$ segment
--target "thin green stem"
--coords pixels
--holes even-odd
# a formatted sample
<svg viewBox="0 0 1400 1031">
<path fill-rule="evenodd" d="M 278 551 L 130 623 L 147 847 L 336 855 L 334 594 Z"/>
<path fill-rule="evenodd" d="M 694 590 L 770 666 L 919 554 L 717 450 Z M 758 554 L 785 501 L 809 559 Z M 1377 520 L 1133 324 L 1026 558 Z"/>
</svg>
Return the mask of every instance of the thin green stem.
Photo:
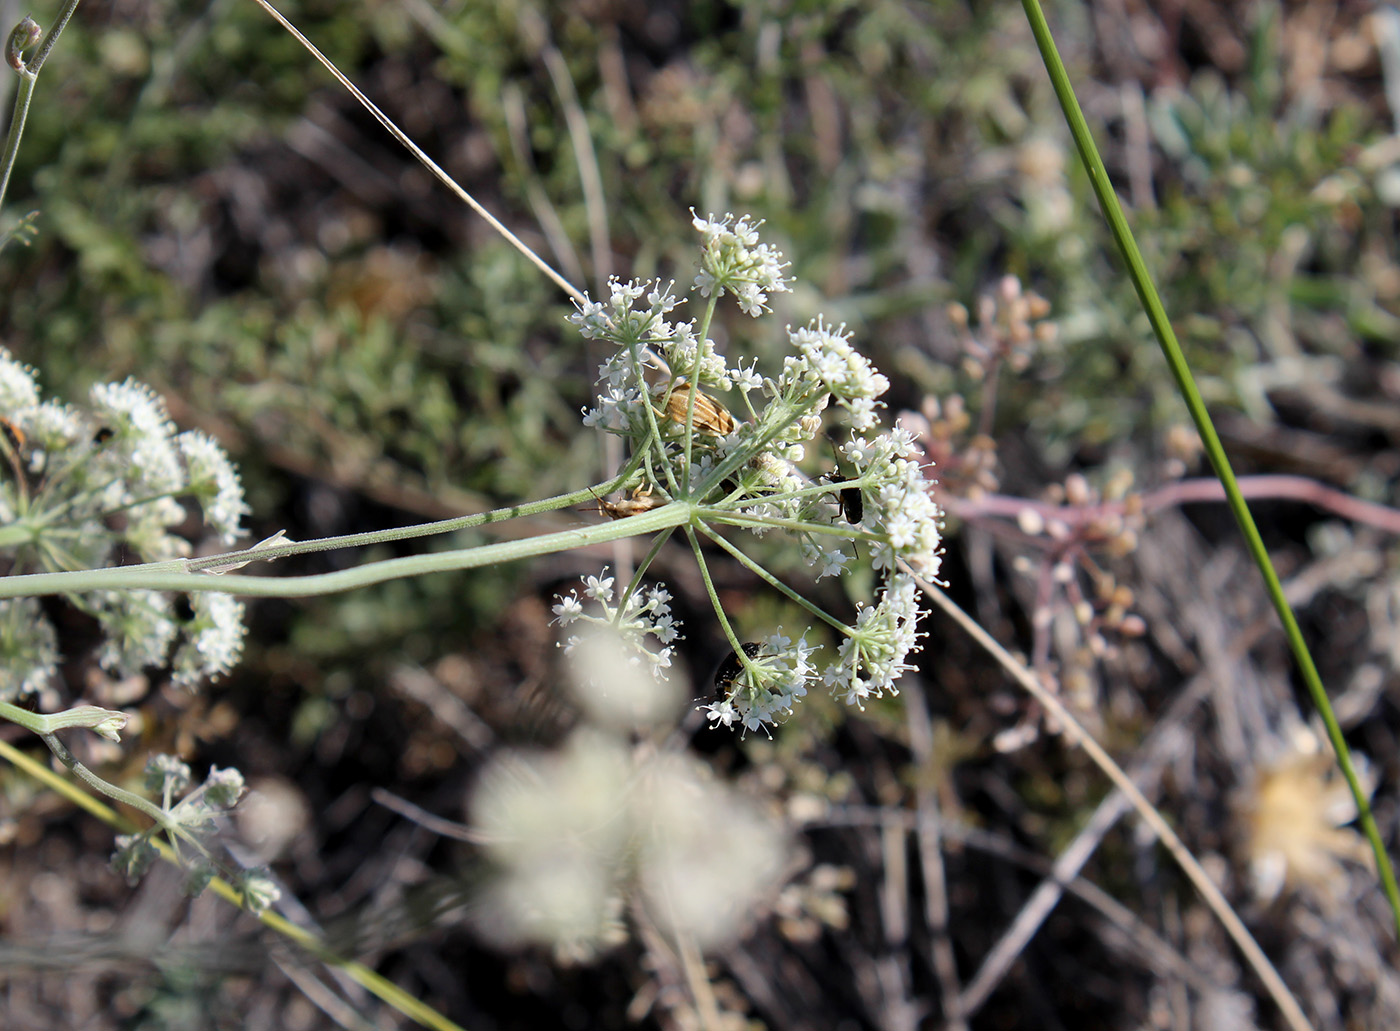
<svg viewBox="0 0 1400 1031">
<path fill-rule="evenodd" d="M 1317 670 L 1217 434 L 1109 179 L 1038 1 L 1021 0 L 1036 41 L 1094 191 L 1153 330 L 1179 388 L 1249 550 L 1264 579 L 1267 592 L 1280 619 L 1306 687 L 1324 723 L 1339 764 L 1357 806 L 1361 826 L 1372 847 L 1383 888 L 1400 934 L 1400 888 L 1372 812 L 1369 798 L 1356 771 L 1345 740 Z"/>
<path fill-rule="evenodd" d="M 694 414 L 699 388 L 699 373 L 705 350 L 708 328 L 712 320 L 721 290 L 715 289 L 711 295 L 696 335 L 696 355 L 689 375 L 690 389 L 688 395 L 685 429 L 684 464 L 682 472 L 683 482 L 683 496 L 690 498 L 690 472 L 693 448 L 694 426 Z"/>
<path fill-rule="evenodd" d="M 22 72 L 16 95 L 15 106 L 3 151 L 0 155 L 0 209 L 3 203 L 17 155 L 35 85 L 34 77 Z"/>
<path fill-rule="evenodd" d="M 739 549 L 701 522 L 695 522 L 695 528 L 774 588 L 805 609 L 840 632 L 844 636 L 849 636 L 850 628 L 838 619 L 828 614 L 804 596 L 784 583 L 746 555 Z"/>
<path fill-rule="evenodd" d="M 645 377 L 645 372 L 639 350 L 640 344 L 629 349 L 630 360 L 635 381 L 644 401 L 643 406 L 648 422 L 648 443 L 639 448 L 633 460 L 642 455 L 645 459 L 649 476 L 655 483 L 653 468 L 649 459 L 653 446 L 661 464 L 668 492 L 674 497 L 680 496 L 681 492 L 671 469 L 671 462 L 666 459 L 665 443 L 662 439 L 650 390 Z M 668 384 L 668 391 L 662 405 L 669 401 L 669 393 L 674 384 Z"/>
<path fill-rule="evenodd" d="M 778 517 L 751 515 L 742 511 L 736 511 L 700 505 L 697 509 L 697 516 L 707 522 L 753 529 L 785 529 L 796 533 L 819 534 L 860 542 L 877 543 L 887 543 L 886 539 L 878 535 L 856 527 L 833 524 L 815 523 Z"/>
<path fill-rule="evenodd" d="M 341 548 L 385 543 L 456 531 L 567 508 L 610 493 L 640 466 L 640 456 L 634 456 L 623 470 L 611 479 L 591 487 L 550 498 L 485 512 L 422 524 L 307 541 L 278 543 L 187 561 L 182 566 L 192 572 L 222 568 L 255 560 L 268 560 Z"/>
<path fill-rule="evenodd" d="M 115 801 L 120 802 L 142 813 L 168 833 L 178 833 L 182 830 L 158 807 L 143 797 L 111 784 L 94 774 L 75 758 L 54 734 L 40 734 L 41 738 L 53 754 L 72 772 L 93 790 Z"/>
<path fill-rule="evenodd" d="M 375 996 L 423 1026 L 444 1031 L 464 1031 L 458 1025 L 358 961 L 348 960 L 333 952 L 317 937 L 274 912 L 264 911 L 254 915 L 266 926 L 305 949 L 323 962 L 340 970 Z M 0 740 L 0 756 L 33 778 L 115 829 L 129 834 L 136 830 L 132 823 L 110 807 L 56 774 L 7 742 Z M 210 889 L 230 904 L 242 908 L 243 900 L 237 889 L 217 876 L 210 884 Z M 163 841 L 152 842 L 166 862 L 178 865 L 174 850 Z"/>
<path fill-rule="evenodd" d="M 686 526 L 686 533 L 703 580 L 712 608 L 720 623 L 727 641 L 735 654 L 741 656 L 741 661 L 747 660 L 740 642 L 728 619 L 720 600 L 695 532 L 694 527 Z"/>
<path fill-rule="evenodd" d="M 675 529 L 671 527 L 658 534 L 646 554 L 638 565 L 627 587 L 618 601 L 615 623 L 620 624 L 621 619 L 627 608 L 627 604 L 630 598 L 640 585 L 645 573 Z"/>
<path fill-rule="evenodd" d="M 30 103 L 39 72 L 77 7 L 79 0 L 65 0 L 57 19 L 40 44 L 32 60 L 25 62 L 18 72 L 20 79 L 14 110 L 3 150 L 0 154 L 0 210 L 2 210 L 8 187 L 26 122 Z"/>
<path fill-rule="evenodd" d="M 189 564 L 182 560 L 106 569 L 0 577 L 0 598 L 77 593 L 98 590 L 134 589 L 165 590 L 191 593 L 218 592 L 251 597 L 301 597 L 341 592 L 391 580 L 432 573 L 478 568 L 653 533 L 689 522 L 693 506 L 680 502 L 673 502 L 655 510 L 608 523 L 586 526 L 536 537 L 438 553 L 385 560 L 327 574 L 278 578 L 232 574 L 213 575 L 187 571 Z M 263 557 L 255 550 L 250 558 Z M 228 565 L 226 557 L 216 564 Z"/>
</svg>

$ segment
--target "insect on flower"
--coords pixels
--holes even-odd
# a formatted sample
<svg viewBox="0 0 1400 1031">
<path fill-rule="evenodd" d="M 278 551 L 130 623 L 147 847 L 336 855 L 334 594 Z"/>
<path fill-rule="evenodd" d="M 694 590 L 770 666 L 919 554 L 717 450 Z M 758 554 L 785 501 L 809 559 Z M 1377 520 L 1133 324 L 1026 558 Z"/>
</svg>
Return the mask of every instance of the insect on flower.
<svg viewBox="0 0 1400 1031">
<path fill-rule="evenodd" d="M 668 500 L 653 495 L 650 487 L 643 488 L 639 487 L 634 490 L 629 498 L 614 503 L 601 498 L 597 499 L 597 511 L 614 519 L 626 518 L 664 506 Z"/>
<path fill-rule="evenodd" d="M 735 428 L 735 420 L 728 410 L 718 401 L 703 391 L 696 391 L 694 407 L 694 428 L 696 432 L 714 436 L 726 436 Z M 674 386 L 666 403 L 664 414 L 669 419 L 682 425 L 686 422 L 692 387 L 687 383 L 679 383 Z"/>
<path fill-rule="evenodd" d="M 26 437 L 22 429 L 14 422 L 7 418 L 0 417 L 0 433 L 3 433 L 5 444 L 13 451 L 17 453 L 24 449 L 26 442 Z"/>
<path fill-rule="evenodd" d="M 743 664 L 737 653 L 731 653 L 717 668 L 714 677 L 714 683 L 717 690 L 717 696 L 721 701 L 728 695 L 731 685 L 743 673 Z M 746 642 L 741 645 L 744 655 L 751 659 L 758 656 L 763 647 L 762 642 Z"/>
<path fill-rule="evenodd" d="M 844 486 L 839 489 L 839 496 L 842 513 L 847 522 L 853 525 L 860 523 L 864 516 L 863 497 L 859 486 Z"/>
<path fill-rule="evenodd" d="M 16 483 L 24 484 L 26 478 L 22 456 L 27 442 L 26 435 L 18 425 L 7 418 L 0 417 L 0 448 L 14 475 Z"/>
</svg>

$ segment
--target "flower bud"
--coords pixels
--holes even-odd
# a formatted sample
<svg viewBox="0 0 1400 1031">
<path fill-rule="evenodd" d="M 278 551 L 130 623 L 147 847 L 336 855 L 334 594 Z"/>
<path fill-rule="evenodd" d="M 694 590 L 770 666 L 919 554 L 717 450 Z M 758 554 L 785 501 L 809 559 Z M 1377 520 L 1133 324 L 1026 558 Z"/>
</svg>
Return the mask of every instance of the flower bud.
<svg viewBox="0 0 1400 1031">
<path fill-rule="evenodd" d="M 6 60 L 15 72 L 22 72 L 26 68 L 22 53 L 38 42 L 42 34 L 41 26 L 27 15 L 11 32 L 6 49 Z"/>
</svg>

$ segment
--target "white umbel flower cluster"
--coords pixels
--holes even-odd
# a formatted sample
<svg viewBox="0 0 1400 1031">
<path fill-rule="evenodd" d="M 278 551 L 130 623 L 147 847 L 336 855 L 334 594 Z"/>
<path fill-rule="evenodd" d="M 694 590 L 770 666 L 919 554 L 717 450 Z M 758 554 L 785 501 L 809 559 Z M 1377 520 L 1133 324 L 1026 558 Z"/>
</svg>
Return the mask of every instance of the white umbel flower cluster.
<svg viewBox="0 0 1400 1031">
<path fill-rule="evenodd" d="M 693 286 L 710 303 L 700 323 L 672 321 L 680 302 L 671 283 L 610 281 L 605 300 L 585 300 L 571 319 L 585 337 L 614 344 L 615 351 L 600 367 L 598 404 L 585 412 L 584 423 L 628 439 L 637 472 L 623 486 L 657 506 L 671 501 L 692 505 L 692 524 L 713 535 L 723 526 L 790 534 L 817 577 L 841 575 L 864 553 L 887 581 L 872 604 L 860 608 L 854 625 L 845 625 L 835 661 L 819 672 L 803 635 L 794 642 L 780 633 L 734 656 L 740 670 L 708 709 L 714 724 L 755 729 L 777 722 L 818 678 L 853 705 L 892 690 L 917 642 L 918 586 L 901 568 L 935 580 L 940 567 L 942 513 L 931 498 L 921 453 L 906 430 L 880 430 L 879 413 L 890 382 L 854 346 L 845 325 L 833 327 L 820 317 L 801 329 L 787 329 L 788 353 L 776 378 L 763 377 L 749 360 L 730 365 L 707 334 L 715 300 L 729 292 L 752 317 L 765 313 L 770 295 L 790 289 L 781 252 L 758 241 L 758 223 L 730 215 L 693 220 L 702 237 L 700 271 Z M 834 451 L 835 467 L 816 480 L 798 465 L 825 452 L 824 438 L 843 426 L 848 436 Z M 555 608 L 564 623 L 581 604 L 575 597 Z M 738 398 L 731 414 L 724 391 Z"/>
<path fill-rule="evenodd" d="M 671 613 L 669 592 L 660 585 L 626 593 L 619 603 L 615 603 L 614 579 L 603 570 L 602 576 L 587 576 L 581 599 L 577 589 L 559 600 L 553 608 L 558 625 L 568 626 L 580 620 L 613 629 L 626 649 L 628 661 L 634 664 L 645 664 L 654 675 L 664 678 L 674 659 L 672 643 L 681 636 Z M 561 643 L 567 653 L 572 653 L 581 638 L 572 635 Z"/>
<path fill-rule="evenodd" d="M 0 438 L 0 457 L 9 474 L 0 478 L 0 554 L 8 574 L 95 569 L 134 554 L 145 561 L 163 561 L 189 555 L 191 543 L 170 531 L 190 518 L 181 497 L 199 502 L 206 527 L 226 545 L 242 534 L 241 522 L 248 510 L 236 469 L 218 444 L 200 431 L 178 433 L 158 394 L 134 380 L 94 385 L 84 409 L 42 399 L 33 371 L 0 347 L 0 416 L 7 431 Z M 190 618 L 178 616 L 171 595 L 148 591 L 99 592 L 70 598 L 74 605 L 97 620 L 104 636 L 96 655 L 104 669 L 123 676 L 164 665 L 175 649 L 175 680 L 188 685 L 229 670 L 242 652 L 243 606 L 230 597 L 210 593 L 193 598 Z M 0 699 L 37 690 L 55 674 L 59 657 L 57 635 L 40 605 L 27 600 L 0 603 Z"/>
</svg>

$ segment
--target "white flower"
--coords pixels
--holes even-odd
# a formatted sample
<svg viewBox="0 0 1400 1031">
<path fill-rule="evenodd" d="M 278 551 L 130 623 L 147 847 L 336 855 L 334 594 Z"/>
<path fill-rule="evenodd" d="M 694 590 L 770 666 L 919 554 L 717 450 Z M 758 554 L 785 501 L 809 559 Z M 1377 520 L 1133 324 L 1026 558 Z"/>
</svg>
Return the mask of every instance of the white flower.
<svg viewBox="0 0 1400 1031">
<path fill-rule="evenodd" d="M 568 625 L 578 619 L 583 613 L 582 604 L 575 595 L 560 596 L 559 601 L 554 605 L 552 610 L 556 617 L 555 621 L 561 625 Z"/>
<path fill-rule="evenodd" d="M 171 602 L 167 595 L 154 591 L 139 590 L 135 591 L 101 591 L 85 596 L 90 602 L 90 611 L 102 627 L 105 640 L 98 653 L 99 664 L 106 670 L 120 676 L 135 675 L 150 667 L 163 665 L 179 630 L 171 615 Z"/>
<path fill-rule="evenodd" d="M 44 687 L 57 671 L 58 655 L 55 631 L 35 598 L 0 599 L 0 700 L 12 701 L 22 695 L 35 693 Z"/>
<path fill-rule="evenodd" d="M 902 672 L 914 668 L 905 660 L 917 645 L 918 587 L 913 578 L 905 574 L 897 574 L 891 580 L 877 605 L 863 607 L 857 617 L 857 623 L 838 650 L 838 661 L 823 672 L 823 680 L 835 693 L 844 693 L 846 703 L 858 705 L 868 697 L 898 692 L 894 684 Z"/>
<path fill-rule="evenodd" d="M 35 447 L 47 452 L 61 451 L 72 447 L 80 440 L 85 430 L 79 415 L 69 406 L 50 401 L 37 406 L 21 424 L 32 439 Z"/>
<path fill-rule="evenodd" d="M 745 393 L 761 389 L 764 384 L 764 378 L 755 371 L 756 359 L 751 362 L 749 367 L 745 369 L 741 366 L 730 373 L 733 387 Z"/>
<path fill-rule="evenodd" d="M 772 536 L 787 535 L 821 578 L 842 575 L 863 554 L 889 581 L 876 604 L 863 607 L 823 680 L 855 703 L 893 689 L 917 641 L 918 593 L 909 577 L 895 574 L 905 564 L 920 575 L 936 577 L 940 566 L 942 512 L 931 499 L 922 456 L 908 430 L 878 431 L 879 415 L 890 383 L 854 346 L 845 325 L 829 325 L 822 317 L 788 333 L 790 348 L 779 375 L 765 379 L 752 360 L 729 368 L 713 340 L 701 336 L 694 322 L 669 321 L 679 301 L 670 284 L 611 281 L 604 300 L 586 299 L 571 318 L 584 336 L 616 344 L 616 351 L 600 365 L 598 401 L 584 416 L 585 423 L 627 438 L 638 474 L 626 487 L 659 489 L 678 501 L 694 504 L 697 517 Z M 747 314 L 759 315 L 773 293 L 789 289 L 782 254 L 759 240 L 758 221 L 732 215 L 692 216 L 702 238 L 700 269 L 693 286 L 712 300 L 731 292 Z M 742 671 L 707 708 L 712 724 L 765 730 L 788 714 L 816 676 L 805 641 L 793 646 L 784 639 L 745 657 Z M 554 608 L 558 623 L 609 620 L 636 651 L 630 662 L 664 670 L 671 662 L 670 646 L 678 636 L 673 618 L 643 590 L 619 600 L 612 577 L 592 577 Z M 854 437 L 841 447 L 836 478 L 817 480 L 797 463 L 825 460 L 824 414 L 830 406 Z M 705 433 L 694 433 L 668 402 L 681 387 L 693 403 L 705 396 Z M 857 513 L 852 495 L 841 490 L 859 491 L 863 513 Z M 737 391 L 739 398 L 717 396 L 720 390 Z"/>
<path fill-rule="evenodd" d="M 125 509 L 126 525 L 123 536 L 126 545 L 148 562 L 162 561 L 187 556 L 191 550 L 189 542 L 168 532 L 169 528 L 185 521 L 186 513 L 182 504 L 167 496 Z"/>
<path fill-rule="evenodd" d="M 162 400 L 148 386 L 129 379 L 120 384 L 112 383 L 96 384 L 91 388 L 90 399 L 95 416 L 101 425 L 112 431 L 113 437 L 106 449 L 111 465 L 121 471 L 130 483 L 133 497 L 139 499 L 153 495 L 178 493 L 185 485 L 184 473 L 173 442 L 174 427 L 167 414 Z"/>
<path fill-rule="evenodd" d="M 177 439 L 188 473 L 188 490 L 200 500 L 206 523 L 218 534 L 225 545 L 230 545 L 242 532 L 240 525 L 242 517 L 248 513 L 239 476 L 223 449 L 211 437 L 197 430 L 182 433 Z"/>
<path fill-rule="evenodd" d="M 702 234 L 701 268 L 693 284 L 706 298 L 716 291 L 721 297 L 726 290 L 734 294 L 744 312 L 755 317 L 765 312 L 768 293 L 784 292 L 791 289 L 781 273 L 788 266 L 779 250 L 758 242 L 757 223 L 750 224 L 746 215 L 737 219 L 728 214 L 721 220 L 700 218 L 692 210 L 694 227 Z"/>
<path fill-rule="evenodd" d="M 579 620 L 607 627 L 616 633 L 632 662 L 646 662 L 654 676 L 663 680 L 672 663 L 673 650 L 668 646 L 682 636 L 670 609 L 670 593 L 662 586 L 636 590 L 628 595 L 620 608 L 614 604 L 613 576 L 590 576 L 585 577 L 584 596 L 598 603 L 599 615 L 586 611 L 576 591 L 568 596 L 561 596 L 553 608 L 559 625 L 569 625 Z M 575 635 L 560 643 L 567 653 L 572 653 L 580 644 L 581 638 Z"/>
<path fill-rule="evenodd" d="M 597 577 L 590 575 L 585 579 L 585 594 L 589 597 L 604 602 L 610 602 L 612 598 L 612 586 L 615 578 L 609 577 Z"/>
<path fill-rule="evenodd" d="M 231 670 L 241 656 L 246 629 L 244 622 L 245 605 L 230 595 L 216 592 L 202 592 L 190 596 L 194 615 L 184 629 L 186 640 L 177 651 L 173 662 L 175 683 L 187 687 L 194 687 L 202 680 L 219 676 Z"/>
<path fill-rule="evenodd" d="M 39 404 L 39 393 L 32 369 L 16 360 L 7 349 L 0 347 L 0 414 L 13 421 Z"/>
<path fill-rule="evenodd" d="M 817 580 L 830 576 L 838 576 L 845 571 L 846 566 L 852 558 L 838 547 L 829 547 L 820 551 L 820 560 L 821 564 L 817 576 Z"/>
<path fill-rule="evenodd" d="M 777 723 L 781 717 L 791 713 L 794 703 L 807 694 L 807 685 L 815 673 L 809 658 L 813 648 L 803 637 L 795 644 L 780 630 L 758 645 L 746 645 L 739 671 L 727 685 L 722 685 L 724 694 L 712 702 L 700 707 L 716 725 L 730 726 L 740 722 L 745 730 L 768 730 L 768 726 Z"/>
</svg>

